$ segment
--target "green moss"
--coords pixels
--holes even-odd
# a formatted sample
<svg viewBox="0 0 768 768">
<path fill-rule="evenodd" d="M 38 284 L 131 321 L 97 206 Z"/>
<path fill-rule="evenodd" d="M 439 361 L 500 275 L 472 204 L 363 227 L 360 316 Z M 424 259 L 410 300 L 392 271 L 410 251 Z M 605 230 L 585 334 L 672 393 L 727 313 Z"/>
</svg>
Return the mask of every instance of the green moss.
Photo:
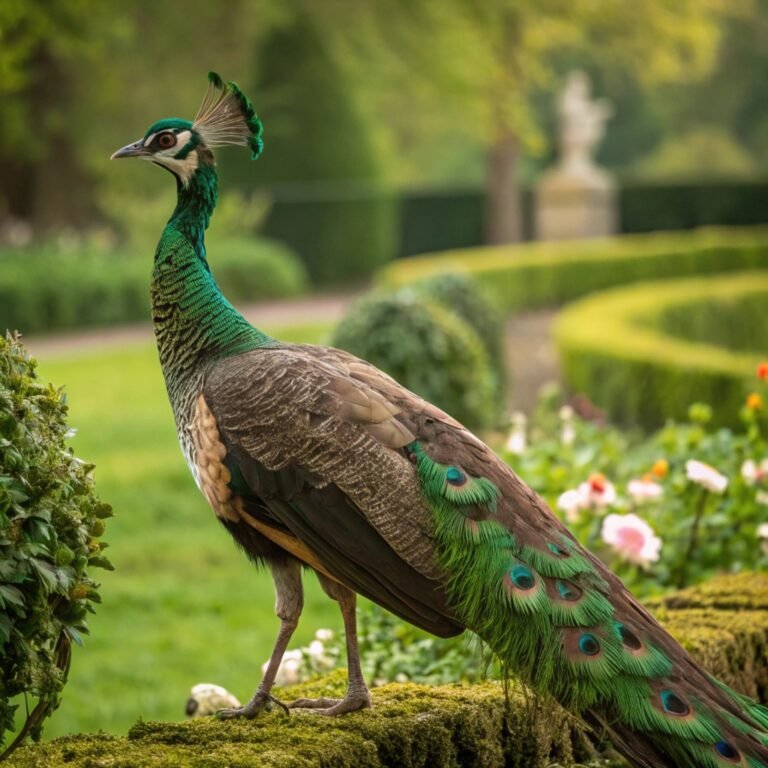
<svg viewBox="0 0 768 768">
<path fill-rule="evenodd" d="M 620 761 L 585 763 L 589 755 L 578 721 L 557 706 L 517 688 L 511 690 L 507 708 L 501 684 L 489 683 L 432 687 L 412 684 L 391 684 L 374 690 L 374 708 L 331 720 L 308 712 L 294 712 L 288 717 L 276 708 L 251 721 L 220 721 L 208 717 L 180 723 L 138 722 L 124 739 L 100 734 L 77 735 L 21 749 L 6 763 L 11 768 L 51 768 L 65 764 L 77 768 L 151 768 L 168 765 L 196 768 L 313 768 L 454 767 L 572 768 L 577 765 L 623 766 Z M 699 662 L 733 688 L 765 700 L 768 684 L 768 575 L 743 574 L 725 577 L 656 601 L 652 606 L 663 622 Z M 292 688 L 284 696 L 340 696 L 344 691 L 345 673 L 337 672 L 314 682 Z"/>
<path fill-rule="evenodd" d="M 754 573 L 750 572 L 721 576 L 699 585 L 682 590 L 646 603 L 653 610 L 664 608 L 677 609 L 712 608 L 719 610 L 768 610 L 768 573 Z M 768 625 L 768 615 L 765 620 Z"/>
</svg>

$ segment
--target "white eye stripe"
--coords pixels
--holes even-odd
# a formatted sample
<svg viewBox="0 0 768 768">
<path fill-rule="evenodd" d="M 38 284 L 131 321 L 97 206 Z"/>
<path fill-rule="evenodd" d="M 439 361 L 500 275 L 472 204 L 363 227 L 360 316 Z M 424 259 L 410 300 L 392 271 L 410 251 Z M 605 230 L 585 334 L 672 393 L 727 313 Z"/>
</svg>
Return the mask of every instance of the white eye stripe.
<svg viewBox="0 0 768 768">
<path fill-rule="evenodd" d="M 191 137 L 191 131 L 185 130 L 177 134 L 177 142 L 176 147 L 179 149 L 183 148 L 189 141 Z"/>
<path fill-rule="evenodd" d="M 148 147 L 157 134 L 158 133 L 153 133 L 145 139 L 143 145 L 144 147 Z"/>
</svg>

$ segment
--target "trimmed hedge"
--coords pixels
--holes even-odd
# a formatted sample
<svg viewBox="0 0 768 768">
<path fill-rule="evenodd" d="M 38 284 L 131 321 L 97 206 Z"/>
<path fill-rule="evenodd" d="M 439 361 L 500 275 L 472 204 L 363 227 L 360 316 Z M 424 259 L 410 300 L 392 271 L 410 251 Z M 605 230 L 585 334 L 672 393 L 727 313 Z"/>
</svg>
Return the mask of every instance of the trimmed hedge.
<svg viewBox="0 0 768 768">
<path fill-rule="evenodd" d="M 306 712 L 293 712 L 288 718 L 276 709 L 251 721 L 220 721 L 213 718 L 201 718 L 183 723 L 138 722 L 123 739 L 99 733 L 68 736 L 43 745 L 22 748 L 8 761 L 9 768 L 51 768 L 64 764 L 79 768 L 103 765 L 145 768 L 171 765 L 198 768 L 226 765 L 236 768 L 326 768 L 437 768 L 509 766 L 513 768 L 589 767 L 614 768 L 627 765 L 622 761 L 599 758 L 592 763 L 578 723 L 557 706 L 512 687 L 509 708 L 505 707 L 502 686 L 491 682 L 472 685 L 429 686 L 393 683 L 373 690 L 373 709 L 331 719 Z M 661 621 L 694 657 L 728 685 L 765 703 L 768 692 L 768 574 L 744 574 L 723 577 L 656 601 L 654 608 Z M 344 690 L 345 674 L 337 672 L 325 678 L 283 692 L 283 698 L 341 695 Z"/>
<path fill-rule="evenodd" d="M 750 306 L 750 322 L 755 323 L 763 335 L 768 327 L 768 272 L 748 272 L 735 275 L 647 283 L 604 292 L 571 305 L 561 313 L 556 322 L 555 334 L 566 382 L 572 390 L 584 392 L 615 421 L 653 427 L 660 425 L 668 418 L 685 418 L 692 402 L 700 401 L 715 405 L 714 421 L 721 424 L 735 422 L 746 393 L 753 387 L 756 364 L 768 353 L 737 352 L 718 346 L 718 341 L 738 350 L 741 345 L 727 336 L 729 330 L 738 333 L 740 323 L 722 323 L 713 344 L 672 335 L 664 329 L 665 319 L 674 318 L 673 330 L 681 330 L 681 318 L 688 317 L 690 335 L 697 339 L 699 325 L 692 318 L 719 318 L 722 307 Z"/>
<path fill-rule="evenodd" d="M 106 254 L 94 251 L 60 252 L 50 248 L 23 250 L 7 250 L 0 252 L 0 333 L 8 329 L 32 333 L 87 326 L 116 324 L 149 319 L 149 284 L 151 273 L 151 259 L 127 254 Z M 284 245 L 266 240 L 216 239 L 211 250 L 211 268 L 222 290 L 232 301 L 250 301 L 299 295 L 306 290 L 308 283 L 306 272 L 297 257 Z"/>
<path fill-rule="evenodd" d="M 561 305 L 590 293 L 615 286 L 644 280 L 707 274 L 768 267 L 768 228 L 734 229 L 719 228 L 676 233 L 668 232 L 607 238 L 600 240 L 539 243 L 461 250 L 404 259 L 392 263 L 378 273 L 378 283 L 389 286 L 399 286 L 437 274 L 447 272 L 465 273 L 479 281 L 506 311 Z"/>
</svg>

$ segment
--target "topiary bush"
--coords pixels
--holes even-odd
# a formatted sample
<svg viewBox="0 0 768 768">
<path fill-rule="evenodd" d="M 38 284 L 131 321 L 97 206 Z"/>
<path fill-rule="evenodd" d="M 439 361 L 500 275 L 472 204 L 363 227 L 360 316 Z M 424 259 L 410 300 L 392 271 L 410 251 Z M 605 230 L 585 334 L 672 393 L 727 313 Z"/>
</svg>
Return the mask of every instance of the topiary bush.
<svg viewBox="0 0 768 768">
<path fill-rule="evenodd" d="M 107 545 L 99 540 L 104 531 L 104 519 L 111 515 L 111 507 L 98 501 L 91 478 L 92 467 L 77 459 L 65 445 L 67 434 L 65 398 L 63 392 L 36 380 L 35 364 L 15 337 L 0 338 L 0 745 L 6 733 L 15 729 L 15 714 L 22 696 L 38 700 L 6 754 L 29 735 L 38 739 L 43 721 L 58 705 L 70 664 L 71 641 L 81 643 L 80 634 L 87 632 L 86 615 L 99 600 L 97 585 L 88 575 L 91 567 L 112 568 L 102 551 Z"/>
<path fill-rule="evenodd" d="M 440 305 L 409 295 L 370 296 L 355 305 L 337 327 L 332 343 L 357 355 L 381 368 L 405 386 L 449 413 L 471 428 L 491 427 L 495 417 L 494 394 L 494 379 L 484 346 L 473 329 L 458 317 Z"/>
<path fill-rule="evenodd" d="M 436 302 L 457 315 L 474 330 L 485 348 L 494 378 L 494 390 L 497 407 L 501 409 L 506 381 L 505 359 L 503 344 L 504 325 L 502 316 L 482 286 L 468 276 L 456 273 L 446 273 L 424 279 L 402 289 L 403 292 L 413 291 L 417 295 Z"/>
</svg>

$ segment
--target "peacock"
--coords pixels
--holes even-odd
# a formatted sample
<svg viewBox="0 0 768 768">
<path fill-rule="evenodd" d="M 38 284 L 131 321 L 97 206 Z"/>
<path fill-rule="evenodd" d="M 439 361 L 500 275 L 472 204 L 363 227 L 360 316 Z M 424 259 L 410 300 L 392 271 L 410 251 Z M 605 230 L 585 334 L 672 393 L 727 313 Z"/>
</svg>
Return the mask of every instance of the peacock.
<svg viewBox="0 0 768 768">
<path fill-rule="evenodd" d="M 280 706 L 337 715 L 371 707 L 372 700 L 361 671 L 354 610 L 358 593 L 433 634 L 447 638 L 468 629 L 477 634 L 511 672 L 537 691 L 547 693 L 609 738 L 634 766 L 768 768 L 768 710 L 725 686 L 697 665 L 596 557 L 581 547 L 545 504 L 489 447 L 445 412 L 428 403 L 367 362 L 334 348 L 281 343 L 249 324 L 221 293 L 208 265 L 204 236 L 217 202 L 217 177 L 212 149 L 230 144 L 248 147 L 254 160 L 263 152 L 262 124 L 241 88 L 211 72 L 206 96 L 194 121 L 173 118 L 156 121 L 139 140 L 114 152 L 113 158 L 139 157 L 167 169 L 176 177 L 178 201 L 156 248 L 151 283 L 152 315 L 160 361 L 183 453 L 197 485 L 221 523 L 254 563 L 267 565 L 274 580 L 279 631 L 263 679 L 248 704 L 219 711 L 222 718 L 252 718 L 271 703 L 274 677 L 303 608 L 302 568 L 315 571 L 325 593 L 339 604 L 346 634 L 348 686 L 343 700 L 302 699 Z"/>
</svg>

